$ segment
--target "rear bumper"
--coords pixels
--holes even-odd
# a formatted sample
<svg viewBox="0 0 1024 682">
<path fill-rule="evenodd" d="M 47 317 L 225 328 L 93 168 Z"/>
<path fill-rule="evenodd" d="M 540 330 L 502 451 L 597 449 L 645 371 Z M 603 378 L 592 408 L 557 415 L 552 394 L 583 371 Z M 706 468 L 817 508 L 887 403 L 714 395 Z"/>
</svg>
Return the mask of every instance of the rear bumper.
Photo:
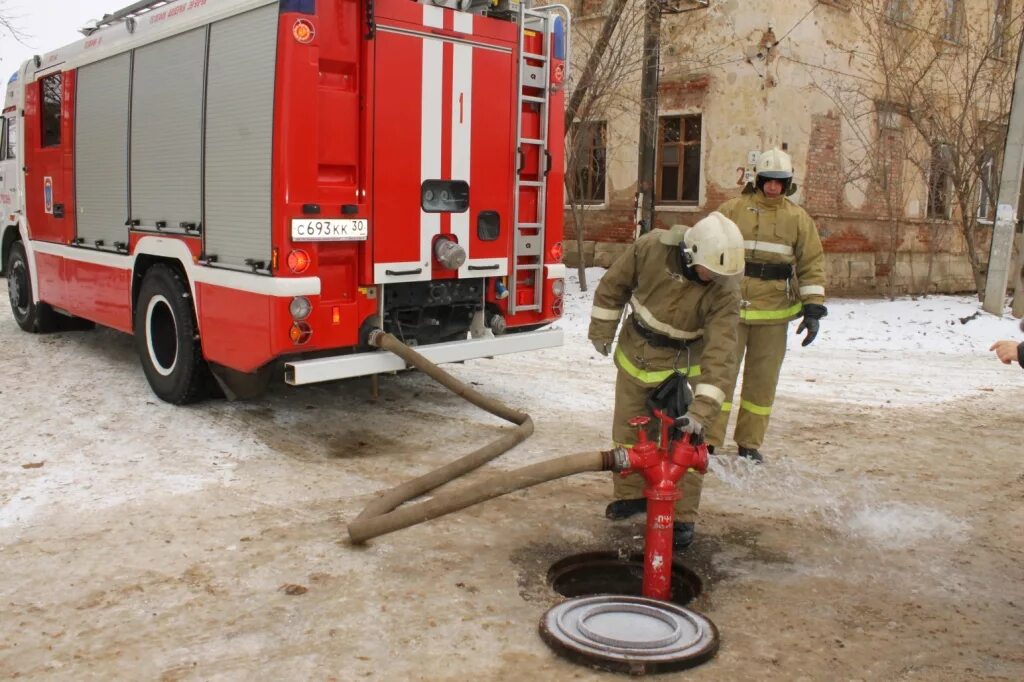
<svg viewBox="0 0 1024 682">
<path fill-rule="evenodd" d="M 446 363 L 561 346 L 564 339 L 564 332 L 560 329 L 546 329 L 539 331 L 505 335 L 498 337 L 474 339 L 434 344 L 415 348 L 418 353 L 435 363 Z M 285 381 L 292 386 L 390 372 L 406 369 L 406 363 L 393 353 L 385 351 L 374 351 L 341 356 L 289 362 L 285 363 Z"/>
</svg>

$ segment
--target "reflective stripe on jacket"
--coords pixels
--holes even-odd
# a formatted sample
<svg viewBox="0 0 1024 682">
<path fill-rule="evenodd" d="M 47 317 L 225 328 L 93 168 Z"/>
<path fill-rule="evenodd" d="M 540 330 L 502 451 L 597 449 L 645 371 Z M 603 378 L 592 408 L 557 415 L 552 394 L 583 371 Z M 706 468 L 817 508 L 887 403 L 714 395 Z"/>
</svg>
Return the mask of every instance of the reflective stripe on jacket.
<svg viewBox="0 0 1024 682">
<path fill-rule="evenodd" d="M 751 263 L 794 264 L 796 280 L 769 280 L 744 276 L 741 291 L 743 303 L 740 319 L 747 324 L 777 324 L 787 322 L 799 316 L 805 303 L 824 304 L 825 296 L 824 255 L 819 236 L 813 221 L 805 210 L 783 197 L 769 199 L 759 190 L 752 194 L 744 195 L 726 202 L 719 210 L 738 225 L 744 237 L 746 262 Z"/>
<path fill-rule="evenodd" d="M 678 244 L 682 232 L 656 230 L 642 236 L 612 264 L 601 280 L 595 292 L 589 335 L 590 340 L 609 342 L 613 339 L 625 306 L 630 304 L 631 314 L 644 328 L 678 341 L 690 341 L 685 349 L 651 346 L 630 321 L 623 325 L 615 353 L 615 364 L 636 383 L 652 388 L 668 377 L 674 368 L 699 378 L 694 387 L 695 400 L 690 410 L 708 426 L 717 414 L 736 369 L 737 326 L 739 319 L 739 277 L 720 278 L 705 284 L 690 281 L 681 274 Z"/>
</svg>

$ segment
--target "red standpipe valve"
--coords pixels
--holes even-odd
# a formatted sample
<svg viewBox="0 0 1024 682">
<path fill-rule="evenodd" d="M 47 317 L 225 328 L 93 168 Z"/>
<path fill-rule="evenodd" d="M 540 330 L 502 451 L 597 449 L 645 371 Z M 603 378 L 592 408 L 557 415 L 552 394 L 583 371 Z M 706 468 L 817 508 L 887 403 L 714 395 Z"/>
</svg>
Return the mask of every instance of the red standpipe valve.
<svg viewBox="0 0 1024 682">
<path fill-rule="evenodd" d="M 679 438 L 671 438 L 675 420 L 656 409 L 655 414 L 661 423 L 660 444 L 649 441 L 645 427 L 650 423 L 650 416 L 637 416 L 630 419 L 629 424 L 637 429 L 637 443 L 628 450 L 629 468 L 621 474 L 640 473 L 646 481 L 644 492 L 647 502 L 647 521 L 645 539 L 645 560 L 643 580 L 643 596 L 667 601 L 671 593 L 671 571 L 673 552 L 674 503 L 682 496 L 676 485 L 688 469 L 693 469 L 702 474 L 706 472 L 708 460 L 707 445 L 702 442 L 695 444 L 691 442 L 692 435 L 686 434 Z"/>
</svg>

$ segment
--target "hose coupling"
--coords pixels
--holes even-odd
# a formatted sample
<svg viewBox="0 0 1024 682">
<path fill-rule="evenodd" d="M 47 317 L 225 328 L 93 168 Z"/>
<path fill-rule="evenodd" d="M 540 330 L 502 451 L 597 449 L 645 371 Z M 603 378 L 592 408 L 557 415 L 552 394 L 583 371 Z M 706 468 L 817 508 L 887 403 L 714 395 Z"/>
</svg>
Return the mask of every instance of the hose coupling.
<svg viewBox="0 0 1024 682">
<path fill-rule="evenodd" d="M 616 472 L 624 471 L 630 468 L 630 461 L 627 449 L 618 446 L 613 449 L 602 453 L 604 457 L 604 469 Z"/>
<path fill-rule="evenodd" d="M 368 335 L 367 340 L 368 345 L 375 347 L 379 347 L 381 340 L 386 333 L 384 330 L 378 328 L 370 331 Z"/>
</svg>

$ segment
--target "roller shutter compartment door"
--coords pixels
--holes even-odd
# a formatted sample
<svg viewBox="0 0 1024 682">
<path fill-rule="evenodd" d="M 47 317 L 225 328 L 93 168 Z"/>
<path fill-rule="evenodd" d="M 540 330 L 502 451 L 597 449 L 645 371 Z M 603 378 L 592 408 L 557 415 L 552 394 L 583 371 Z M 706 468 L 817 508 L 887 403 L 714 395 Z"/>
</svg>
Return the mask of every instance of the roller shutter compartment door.
<svg viewBox="0 0 1024 682">
<path fill-rule="evenodd" d="M 102 242 L 103 249 L 114 249 L 114 242 L 128 243 L 128 148 L 130 57 L 127 53 L 103 61 L 80 67 L 77 78 L 75 145 L 75 173 L 77 216 L 77 236 L 87 247 Z"/>
<path fill-rule="evenodd" d="M 136 50 L 132 72 L 131 159 L 131 216 L 142 229 L 160 228 L 179 232 L 184 230 L 182 223 L 198 227 L 202 218 L 201 184 L 202 174 L 202 131 L 203 97 L 206 44 L 206 28 L 201 28 Z"/>
<path fill-rule="evenodd" d="M 205 253 L 215 257 L 218 265 L 248 269 L 246 260 L 260 262 L 269 267 L 271 248 L 271 178 L 274 88 L 278 8 L 277 3 L 212 24 L 210 32 L 207 101 L 205 176 Z"/>
</svg>

